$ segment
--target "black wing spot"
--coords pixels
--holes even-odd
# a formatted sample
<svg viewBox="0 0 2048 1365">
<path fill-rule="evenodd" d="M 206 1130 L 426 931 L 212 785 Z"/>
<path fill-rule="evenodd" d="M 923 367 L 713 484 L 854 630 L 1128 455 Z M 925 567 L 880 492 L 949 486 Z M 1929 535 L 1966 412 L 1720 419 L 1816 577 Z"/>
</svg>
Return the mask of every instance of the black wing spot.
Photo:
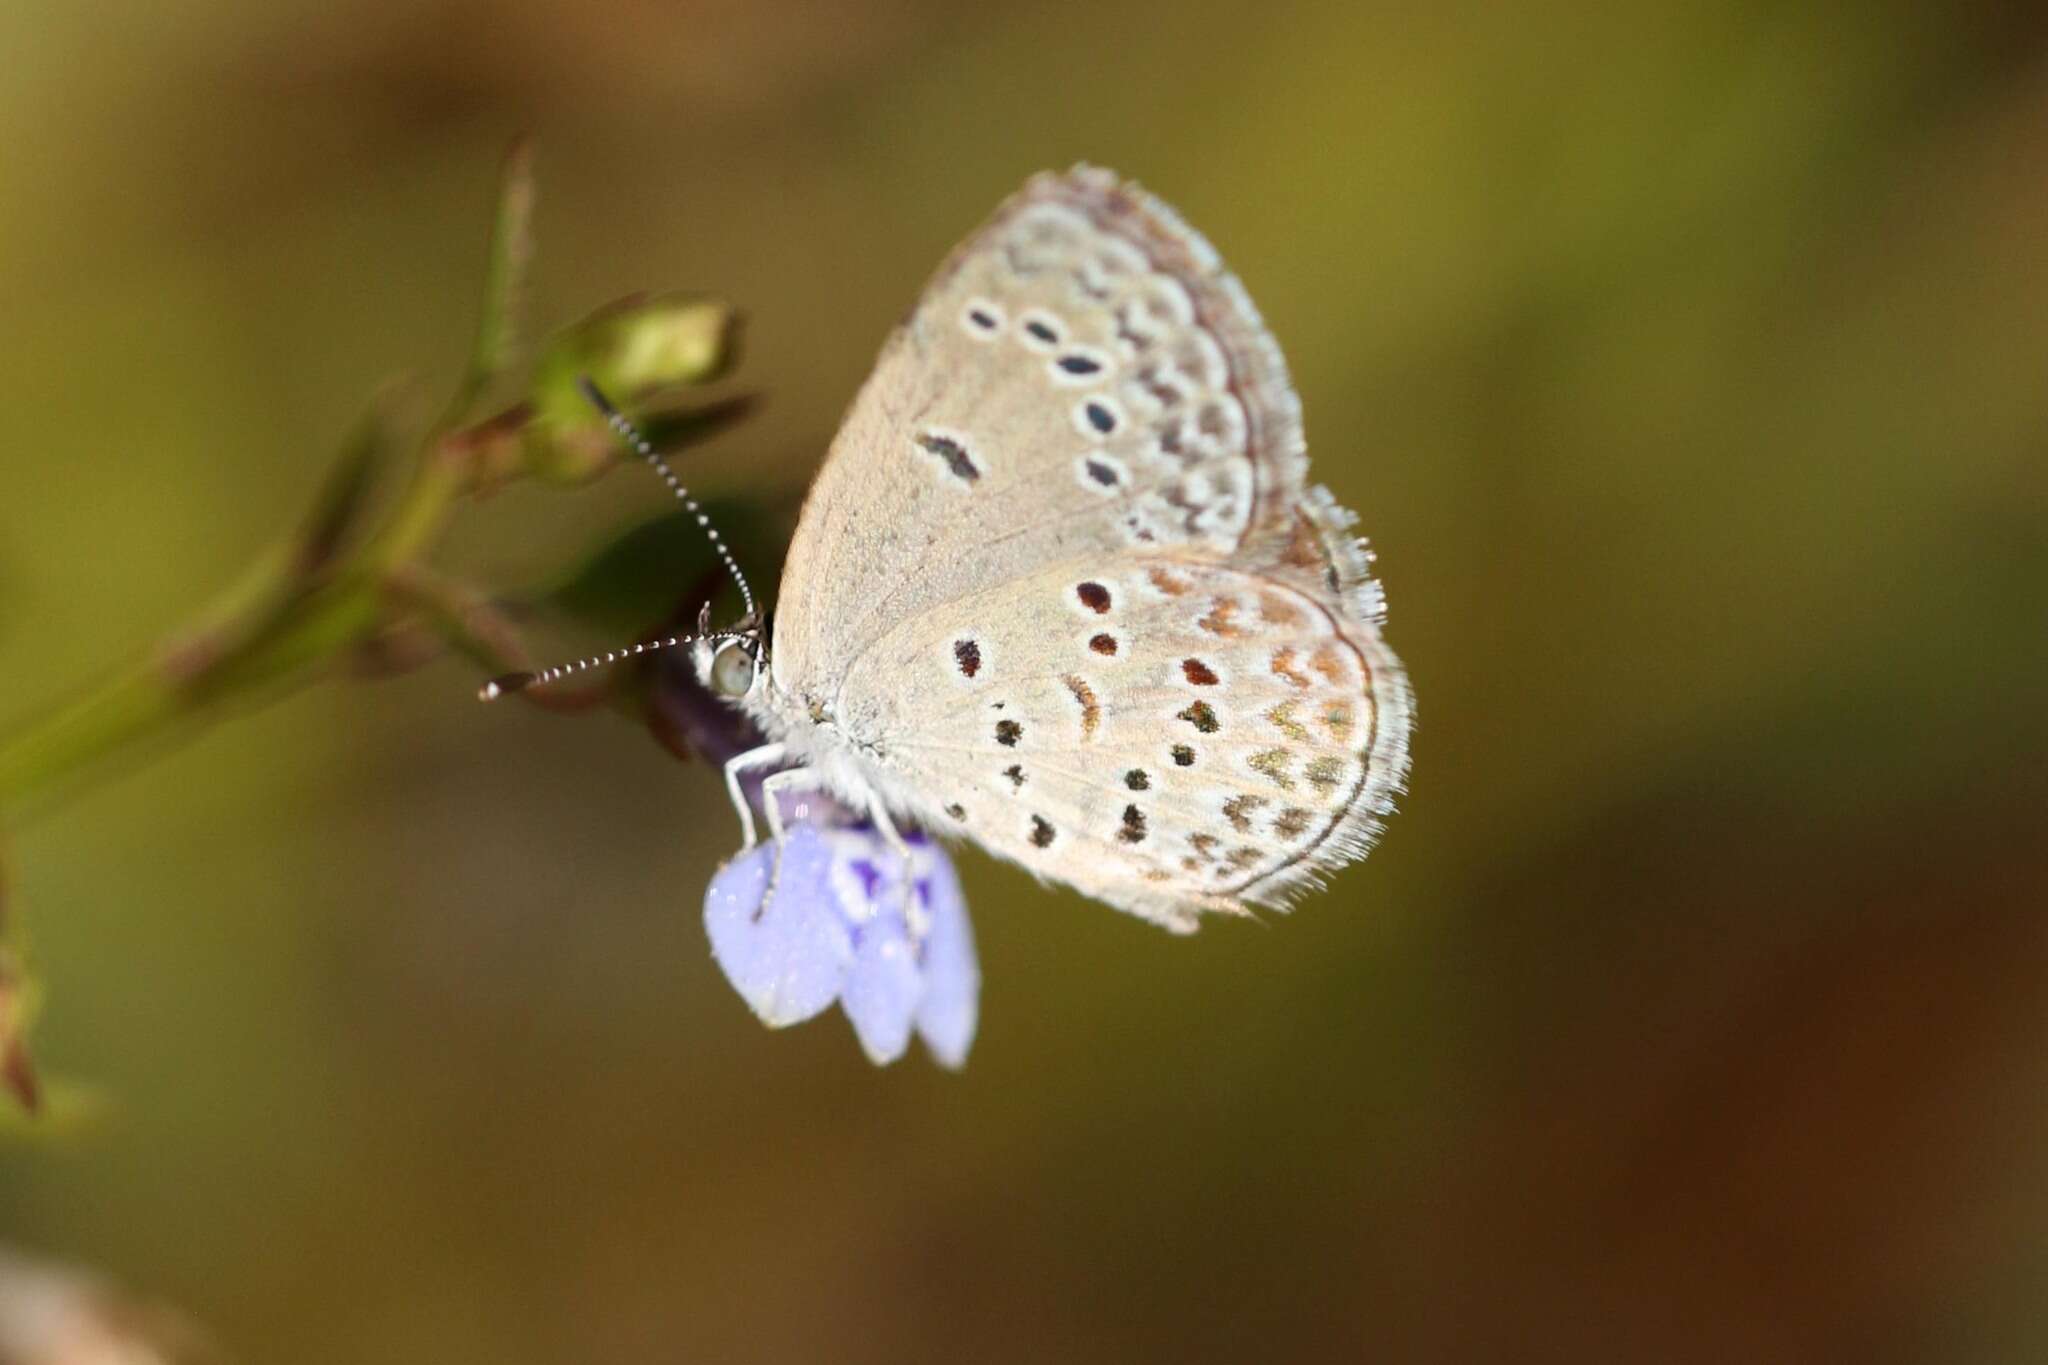
<svg viewBox="0 0 2048 1365">
<path fill-rule="evenodd" d="M 1042 817 L 1033 815 L 1031 822 L 1030 842 L 1041 850 L 1048 847 L 1054 842 L 1055 832 L 1053 826 Z"/>
<path fill-rule="evenodd" d="M 971 639 L 965 639 L 954 642 L 953 650 L 960 672 L 966 677 L 972 679 L 979 673 L 982 663 L 981 654 L 977 642 Z"/>
<path fill-rule="evenodd" d="M 999 744 L 1005 747 L 1015 747 L 1021 737 L 1023 728 L 1017 720 L 1005 719 L 997 722 L 995 729 L 995 736 Z"/>
<path fill-rule="evenodd" d="M 1142 841 L 1146 835 L 1146 820 L 1143 812 L 1134 804 L 1126 805 L 1122 815 L 1122 826 L 1118 833 L 1118 837 L 1122 842 L 1134 844 Z"/>
<path fill-rule="evenodd" d="M 974 483 L 980 478 L 981 472 L 964 445 L 952 437 L 932 432 L 925 432 L 916 437 L 917 445 L 943 462 L 950 473 L 967 483 Z"/>
<path fill-rule="evenodd" d="M 1143 791 L 1149 789 L 1150 783 L 1148 774 L 1143 769 L 1131 769 L 1124 776 L 1124 780 L 1127 787 L 1134 791 Z"/>
</svg>

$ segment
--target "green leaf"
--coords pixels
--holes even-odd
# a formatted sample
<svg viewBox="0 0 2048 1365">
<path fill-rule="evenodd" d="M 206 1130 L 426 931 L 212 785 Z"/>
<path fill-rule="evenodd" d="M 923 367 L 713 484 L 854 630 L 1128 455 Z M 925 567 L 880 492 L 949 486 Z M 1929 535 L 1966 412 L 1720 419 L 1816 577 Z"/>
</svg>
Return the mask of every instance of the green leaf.
<svg viewBox="0 0 2048 1365">
<path fill-rule="evenodd" d="M 733 309 L 721 301 L 690 296 L 661 294 L 619 300 L 553 336 L 536 364 L 529 392 L 530 420 L 526 429 L 526 466 L 536 477 L 559 482 L 581 482 L 610 468 L 627 452 L 581 388 L 586 377 L 630 413 L 665 392 L 705 383 L 724 375 L 734 361 L 738 321 Z"/>
<path fill-rule="evenodd" d="M 340 555 L 362 523 L 380 480 L 401 446 L 405 408 L 411 386 L 396 381 L 383 387 L 326 473 L 314 499 L 286 547 L 289 570 L 303 576 L 324 568 Z"/>
<path fill-rule="evenodd" d="M 534 254 L 533 221 L 536 193 L 530 143 L 522 137 L 509 151 L 501 174 L 497 210 L 494 219 L 478 330 L 459 404 L 464 409 L 516 360 L 520 345 L 521 320 L 529 271 Z"/>
<path fill-rule="evenodd" d="M 759 407 L 759 398 L 752 394 L 740 394 L 696 407 L 643 413 L 637 420 L 637 424 L 650 443 L 673 459 L 674 453 L 682 448 L 705 442 L 752 415 Z"/>
</svg>

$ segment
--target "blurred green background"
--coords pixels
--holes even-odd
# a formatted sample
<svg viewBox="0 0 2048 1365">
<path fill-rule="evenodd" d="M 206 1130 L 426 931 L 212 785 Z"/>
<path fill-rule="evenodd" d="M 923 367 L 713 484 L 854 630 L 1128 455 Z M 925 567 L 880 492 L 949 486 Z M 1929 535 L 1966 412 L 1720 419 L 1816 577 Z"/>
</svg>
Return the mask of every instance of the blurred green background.
<svg viewBox="0 0 2048 1365">
<path fill-rule="evenodd" d="M 690 458 L 695 482 L 723 496 L 784 496 L 802 487 L 881 340 L 946 248 L 1032 171 L 1089 158 L 1144 180 L 1210 234 L 1261 304 L 1301 384 L 1317 473 L 1365 518 L 1421 704 L 1412 792 L 1377 856 L 1271 928 L 1222 923 L 1182 942 L 963 851 L 986 979 L 981 1037 L 967 1072 L 868 1068 L 838 1015 L 781 1035 L 760 1028 L 707 958 L 701 888 L 737 839 L 712 772 L 678 765 L 631 725 L 475 706 L 466 664 L 320 688 L 169 750 L 9 834 L 15 882 L 51 998 L 36 1039 L 46 1069 L 104 1085 L 114 1108 L 77 1137 L 0 1148 L 0 1240 L 93 1266 L 186 1309 L 245 1361 L 1040 1360 L 2015 1360 L 2048 1350 L 2048 36 L 2035 6 L 1993 3 L 1396 5 L 1344 0 L 976 5 L 542 0 L 96 7 L 11 0 L 0 13 L 0 728 L 18 726 L 178 624 L 294 518 L 367 393 L 395 369 L 452 382 L 470 328 L 495 166 L 513 131 L 535 134 L 541 189 L 536 316 L 554 325 L 628 289 L 696 287 L 742 306 L 762 415 Z M 516 487 L 462 519 L 447 558 L 496 581 L 530 579 L 661 504 L 655 483 L 630 469 L 576 493 Z"/>
</svg>

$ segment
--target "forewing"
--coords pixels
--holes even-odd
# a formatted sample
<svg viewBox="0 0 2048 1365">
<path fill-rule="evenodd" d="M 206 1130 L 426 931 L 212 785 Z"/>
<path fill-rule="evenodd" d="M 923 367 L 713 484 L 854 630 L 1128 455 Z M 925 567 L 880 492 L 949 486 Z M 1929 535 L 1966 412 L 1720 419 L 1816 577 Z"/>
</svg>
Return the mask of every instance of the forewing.
<svg viewBox="0 0 2048 1365">
<path fill-rule="evenodd" d="M 1300 520 L 1304 457 L 1298 408 L 1279 352 L 1244 292 L 1205 241 L 1159 201 L 1105 171 L 1086 168 L 1033 180 L 951 255 L 887 346 L 818 473 L 790 550 L 775 635 L 775 677 L 787 693 L 821 701 L 868 644 L 927 609 L 1081 554 L 1116 549 L 1222 562 L 1257 540 L 1278 556 Z"/>
</svg>

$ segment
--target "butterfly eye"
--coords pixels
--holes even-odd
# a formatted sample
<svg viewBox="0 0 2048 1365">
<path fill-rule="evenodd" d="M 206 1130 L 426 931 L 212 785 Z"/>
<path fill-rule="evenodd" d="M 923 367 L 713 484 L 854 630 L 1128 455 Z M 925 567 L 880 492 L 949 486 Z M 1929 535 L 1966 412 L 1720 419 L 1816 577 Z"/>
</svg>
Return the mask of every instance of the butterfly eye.
<svg viewBox="0 0 2048 1365">
<path fill-rule="evenodd" d="M 710 685 L 715 692 L 722 696 L 736 698 L 745 696 L 753 686 L 756 670 L 755 661 L 746 648 L 732 644 L 719 652 L 713 661 L 710 673 Z"/>
</svg>

